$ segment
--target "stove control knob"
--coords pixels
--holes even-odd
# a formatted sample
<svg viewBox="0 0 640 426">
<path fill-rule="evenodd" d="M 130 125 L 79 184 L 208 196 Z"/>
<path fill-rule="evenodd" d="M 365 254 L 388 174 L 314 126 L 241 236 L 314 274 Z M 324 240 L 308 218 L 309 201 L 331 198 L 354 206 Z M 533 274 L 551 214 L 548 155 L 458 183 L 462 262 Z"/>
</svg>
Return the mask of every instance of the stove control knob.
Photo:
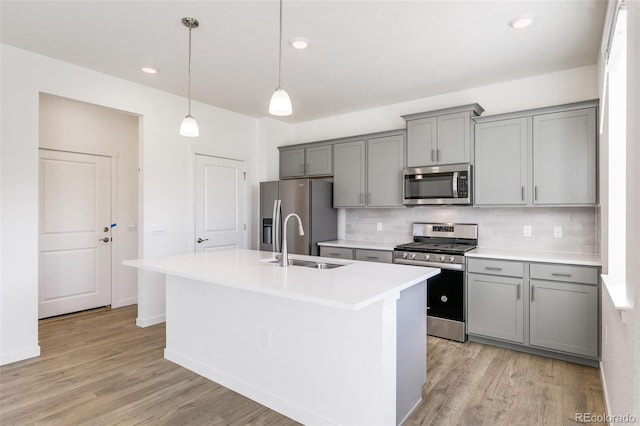
<svg viewBox="0 0 640 426">
<path fill-rule="evenodd" d="M 442 263 L 445 259 L 445 256 L 443 255 L 444 256 L 440 256 L 440 260 Z"/>
<path fill-rule="evenodd" d="M 430 258 L 432 256 L 428 254 L 426 255 L 425 256 L 425 260 L 427 260 L 427 262 Z"/>
<path fill-rule="evenodd" d="M 449 259 L 449 261 L 451 264 L 454 260 L 454 258 L 452 255 Z"/>
<path fill-rule="evenodd" d="M 413 253 L 412 254 L 411 253 L 409 257 L 411 260 L 415 259 L 416 255 L 417 254 Z"/>
</svg>

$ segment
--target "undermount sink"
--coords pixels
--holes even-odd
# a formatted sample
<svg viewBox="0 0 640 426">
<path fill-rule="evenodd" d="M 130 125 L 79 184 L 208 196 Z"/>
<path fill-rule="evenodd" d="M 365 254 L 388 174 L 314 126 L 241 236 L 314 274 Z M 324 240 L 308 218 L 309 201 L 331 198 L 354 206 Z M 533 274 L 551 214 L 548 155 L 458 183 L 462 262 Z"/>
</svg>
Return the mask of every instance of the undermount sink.
<svg viewBox="0 0 640 426">
<path fill-rule="evenodd" d="M 288 259 L 289 266 L 298 266 L 311 268 L 318 269 L 332 269 L 340 267 L 346 265 L 340 264 L 323 262 L 319 262 L 307 260 L 293 259 Z M 268 260 L 263 260 L 263 262 L 273 264 L 277 264 L 281 263 L 279 259 L 266 259 Z"/>
</svg>

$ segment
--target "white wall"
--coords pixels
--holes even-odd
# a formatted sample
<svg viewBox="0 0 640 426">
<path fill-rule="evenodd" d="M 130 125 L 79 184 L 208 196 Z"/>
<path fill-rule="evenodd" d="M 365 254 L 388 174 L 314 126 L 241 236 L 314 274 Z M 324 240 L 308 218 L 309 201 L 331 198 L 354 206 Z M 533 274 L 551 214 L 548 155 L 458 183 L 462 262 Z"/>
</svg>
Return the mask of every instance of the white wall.
<svg viewBox="0 0 640 426">
<path fill-rule="evenodd" d="M 39 101 L 39 147 L 45 148 L 87 153 L 111 155 L 115 166 L 115 192 L 116 198 L 112 200 L 112 223 L 117 225 L 111 229 L 113 257 L 112 290 L 112 308 L 137 303 L 137 271 L 121 264 L 123 260 L 136 258 L 138 253 L 138 152 L 139 116 L 112 109 L 41 93 Z"/>
<path fill-rule="evenodd" d="M 135 114 L 140 116 L 140 245 L 140 256 L 158 256 L 191 251 L 193 237 L 189 232 L 193 215 L 189 191 L 191 173 L 189 160 L 195 145 L 206 145 L 210 153 L 219 153 L 245 159 L 249 170 L 256 170 L 262 149 L 258 144 L 258 120 L 194 101 L 192 111 L 200 126 L 201 137 L 196 140 L 179 136 L 178 127 L 186 111 L 186 99 L 9 46 L 1 45 L 1 187 L 1 229 L 0 338 L 0 364 L 39 355 L 37 323 L 38 137 L 39 93 L 43 92 Z M 139 322 L 144 325 L 162 321 L 164 313 L 164 278 L 158 274 L 142 274 L 139 283 Z M 247 203 L 249 235 L 253 236 L 257 215 L 253 215 L 257 202 L 255 192 L 248 191 L 252 194 Z M 256 171 L 248 175 L 248 188 L 255 188 L 260 180 Z M 151 233 L 153 225 L 167 226 L 167 233 L 158 235 Z M 287 141 L 271 141 L 274 147 Z M 278 131 L 268 136 L 279 137 Z"/>
<path fill-rule="evenodd" d="M 640 113 L 640 1 L 628 1 L 627 6 L 627 158 L 627 210 L 626 283 L 627 299 L 631 306 L 627 311 L 617 310 L 605 287 L 601 291 L 603 337 L 606 329 L 607 339 L 602 345 L 601 370 L 610 415 L 633 415 L 640 420 L 640 265 L 637 258 L 640 251 L 640 183 L 640 123 L 638 119 Z M 603 233 L 616 231 L 607 229 L 607 208 L 603 203 L 601 220 Z M 606 253 L 608 240 L 603 239 L 602 252 Z M 601 140 L 608 141 L 607 134 L 608 130 L 606 126 Z M 615 419 L 610 424 L 626 424 Z M 605 175 L 608 169 L 604 168 L 600 171 Z M 600 85 L 604 82 L 600 71 Z M 605 271 L 607 259 L 603 258 Z M 599 65 L 602 70 L 603 65 L 601 60 Z"/>
<path fill-rule="evenodd" d="M 597 81 L 597 67 L 593 65 L 569 70 L 485 86 L 387 106 L 293 125 L 293 143 L 301 143 L 404 128 L 406 122 L 400 117 L 403 115 L 440 109 L 474 103 L 479 103 L 485 110 L 483 116 L 594 99 L 598 98 Z"/>
</svg>

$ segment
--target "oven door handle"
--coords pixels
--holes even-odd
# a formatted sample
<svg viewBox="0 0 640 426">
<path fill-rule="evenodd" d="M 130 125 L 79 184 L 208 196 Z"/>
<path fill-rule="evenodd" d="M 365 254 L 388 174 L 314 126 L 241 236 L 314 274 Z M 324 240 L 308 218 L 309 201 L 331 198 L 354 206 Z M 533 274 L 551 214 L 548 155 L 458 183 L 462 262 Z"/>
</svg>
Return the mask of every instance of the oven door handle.
<svg viewBox="0 0 640 426">
<path fill-rule="evenodd" d="M 447 270 L 451 270 L 464 271 L 466 266 L 463 264 L 451 264 L 434 262 L 430 262 L 410 260 L 397 258 L 393 258 L 393 263 L 397 264 L 401 264 L 419 266 L 431 267 L 443 269 Z"/>
</svg>

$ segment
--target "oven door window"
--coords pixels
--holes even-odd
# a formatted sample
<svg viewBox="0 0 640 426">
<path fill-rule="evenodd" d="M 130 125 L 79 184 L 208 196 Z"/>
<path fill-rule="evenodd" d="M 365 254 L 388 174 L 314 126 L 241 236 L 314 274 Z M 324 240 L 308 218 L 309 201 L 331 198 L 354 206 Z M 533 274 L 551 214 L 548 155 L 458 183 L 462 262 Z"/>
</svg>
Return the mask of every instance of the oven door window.
<svg viewBox="0 0 640 426">
<path fill-rule="evenodd" d="M 406 175 L 404 180 L 405 190 L 405 199 L 427 199 L 450 198 L 454 197 L 453 186 L 453 172 L 448 173 L 443 173 L 424 175 Z"/>
<path fill-rule="evenodd" d="M 427 281 L 427 315 L 442 318 L 458 321 L 464 321 L 464 301 L 463 296 L 464 276 L 464 272 L 458 271 L 441 269 L 441 273 Z"/>
</svg>

